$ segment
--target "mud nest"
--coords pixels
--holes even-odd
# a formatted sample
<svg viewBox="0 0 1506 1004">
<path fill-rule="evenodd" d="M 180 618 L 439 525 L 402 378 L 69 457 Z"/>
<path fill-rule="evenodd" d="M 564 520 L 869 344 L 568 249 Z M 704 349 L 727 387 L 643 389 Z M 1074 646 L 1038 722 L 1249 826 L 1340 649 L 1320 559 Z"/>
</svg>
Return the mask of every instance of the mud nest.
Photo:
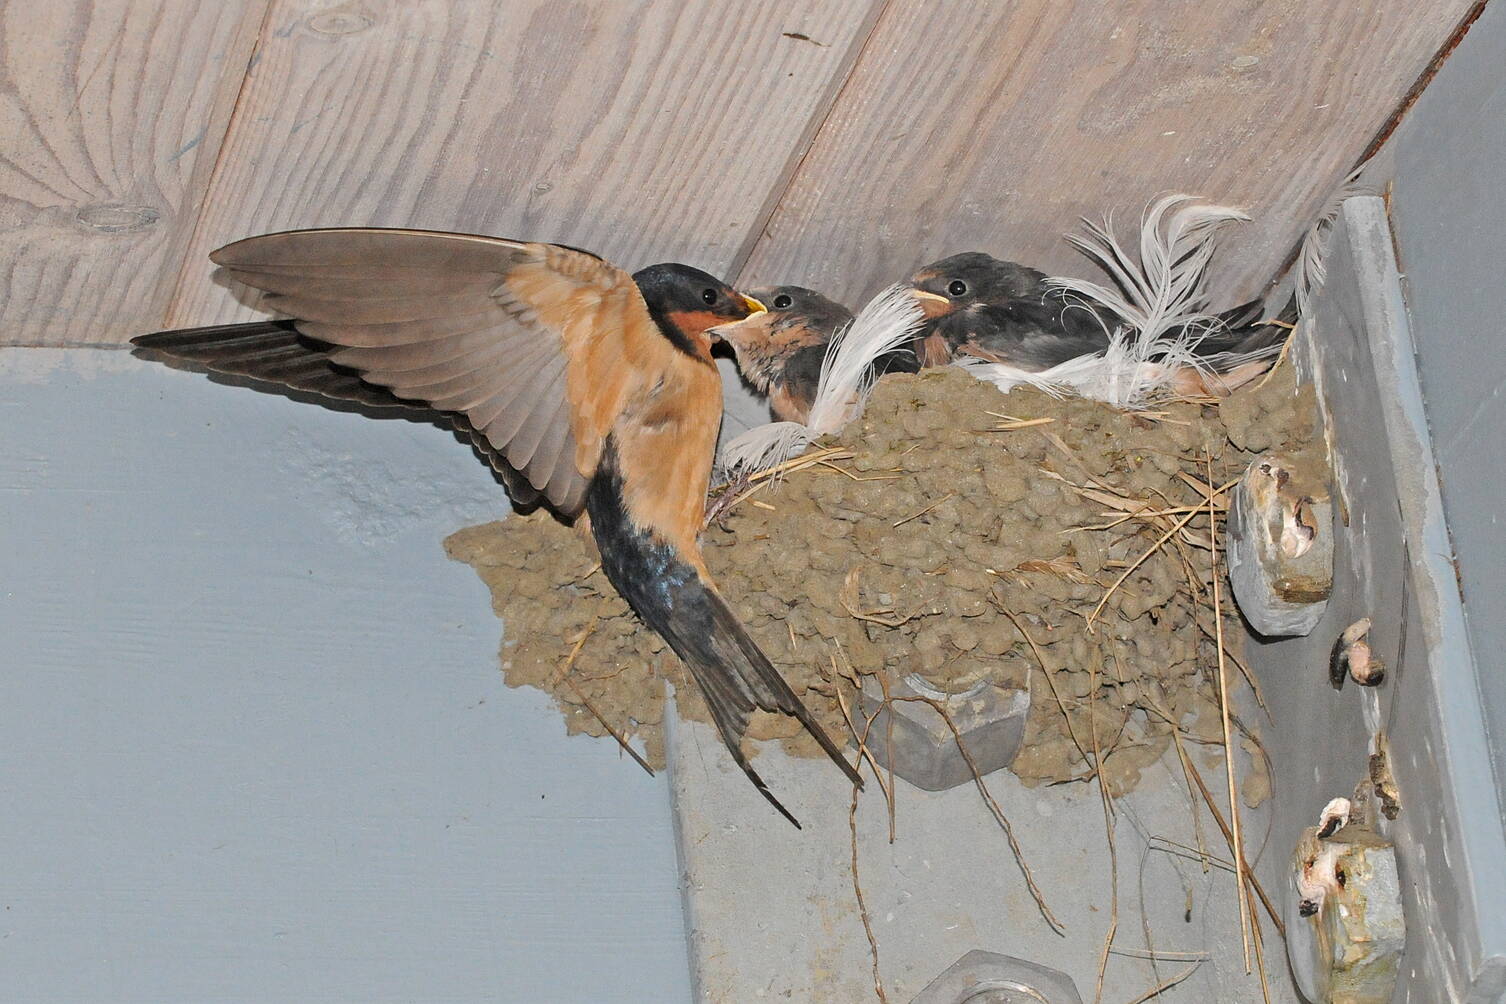
<svg viewBox="0 0 1506 1004">
<path fill-rule="evenodd" d="M 1295 388 L 1289 364 L 1267 380 L 1217 403 L 1179 402 L 1136 414 L 1084 399 L 1058 400 L 1029 388 L 1005 394 L 953 367 L 884 378 L 861 418 L 780 477 L 726 488 L 719 515 L 703 535 L 707 564 L 753 637 L 833 736 L 852 735 L 837 693 L 852 713 L 858 675 L 878 673 L 885 684 L 915 673 L 933 690 L 958 693 L 984 682 L 1032 691 L 1025 743 L 1011 768 L 1027 785 L 1091 778 L 1092 736 L 1102 751 L 1104 776 L 1114 792 L 1128 791 L 1178 736 L 1184 745 L 1220 745 L 1208 490 L 1235 480 L 1260 451 L 1310 449 L 1316 414 L 1309 387 Z M 681 717 L 710 721 L 700 695 L 662 639 L 640 624 L 602 576 L 589 541 L 541 514 L 464 529 L 446 540 L 448 554 L 473 566 L 489 588 L 506 630 L 500 654 L 507 684 L 540 688 L 556 697 L 569 731 L 640 739 L 651 764 L 663 764 L 664 681 L 672 683 Z M 781 740 L 795 755 L 822 755 L 793 719 L 761 714 L 749 737 Z M 1230 679 L 1239 681 L 1241 628 L 1225 583 L 1223 615 Z M 1269 788 L 1263 755 L 1245 773 L 1244 800 L 1255 805 Z M 1247 751 L 1257 749 L 1255 722 L 1234 716 Z"/>
</svg>

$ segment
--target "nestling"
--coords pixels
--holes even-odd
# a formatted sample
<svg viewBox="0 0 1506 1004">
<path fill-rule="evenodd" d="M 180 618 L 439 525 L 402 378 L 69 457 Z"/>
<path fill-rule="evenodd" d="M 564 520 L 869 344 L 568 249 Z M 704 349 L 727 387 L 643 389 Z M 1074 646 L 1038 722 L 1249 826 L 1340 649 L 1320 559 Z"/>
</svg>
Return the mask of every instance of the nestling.
<svg viewBox="0 0 1506 1004">
<path fill-rule="evenodd" d="M 855 320 L 850 310 L 813 290 L 798 286 L 789 285 L 755 288 L 748 293 L 770 309 L 741 321 L 719 327 L 713 332 L 732 348 L 740 371 L 754 388 L 767 395 L 773 415 L 779 420 L 807 424 L 817 393 L 830 344 L 835 333 Z M 874 377 L 889 372 L 914 372 L 919 368 L 911 352 L 903 349 L 883 354 L 870 368 Z"/>
<path fill-rule="evenodd" d="M 927 265 L 909 279 L 910 290 L 927 315 L 927 323 L 916 339 L 915 352 L 922 366 L 945 365 L 960 357 L 970 357 L 1036 373 L 1084 356 L 1109 350 L 1111 334 L 1123 323 L 1112 311 L 1051 283 L 1043 272 L 980 252 L 964 252 Z M 1255 300 L 1218 315 L 1206 334 L 1200 334 L 1191 348 L 1207 365 L 1179 367 L 1170 382 L 1175 391 L 1188 396 L 1225 395 L 1264 372 L 1270 365 L 1270 358 L 1249 361 L 1249 355 L 1276 347 L 1285 339 L 1296 311 L 1294 302 L 1275 323 L 1263 322 L 1263 303 Z M 1170 345 L 1186 332 L 1186 325 L 1161 332 L 1157 339 Z"/>
</svg>

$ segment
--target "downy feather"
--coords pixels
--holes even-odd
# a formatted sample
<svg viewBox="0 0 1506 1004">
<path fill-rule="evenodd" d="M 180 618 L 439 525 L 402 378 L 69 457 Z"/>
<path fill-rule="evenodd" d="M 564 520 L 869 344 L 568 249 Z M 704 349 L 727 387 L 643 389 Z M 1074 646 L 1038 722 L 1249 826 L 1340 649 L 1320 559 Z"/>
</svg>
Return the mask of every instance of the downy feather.
<svg viewBox="0 0 1506 1004">
<path fill-rule="evenodd" d="M 828 345 L 817 392 L 809 416 L 808 425 L 819 435 L 836 433 L 861 413 L 874 383 L 873 365 L 883 356 L 910 341 L 925 322 L 924 315 L 912 295 L 903 286 L 893 285 L 880 292 L 860 311 L 851 324 L 836 332 Z"/>
<path fill-rule="evenodd" d="M 782 421 L 768 423 L 751 428 L 724 444 L 717 459 L 717 476 L 723 480 L 730 480 L 740 475 L 751 475 L 775 466 L 802 453 L 817 436 L 812 429 L 798 422 Z"/>
<path fill-rule="evenodd" d="M 1376 194 L 1374 187 L 1358 180 L 1371 163 L 1367 159 L 1346 176 L 1339 189 L 1329 201 L 1303 238 L 1296 266 L 1295 291 L 1299 320 L 1310 316 L 1312 298 L 1326 281 L 1326 255 L 1329 238 L 1343 202 L 1351 197 Z"/>
</svg>

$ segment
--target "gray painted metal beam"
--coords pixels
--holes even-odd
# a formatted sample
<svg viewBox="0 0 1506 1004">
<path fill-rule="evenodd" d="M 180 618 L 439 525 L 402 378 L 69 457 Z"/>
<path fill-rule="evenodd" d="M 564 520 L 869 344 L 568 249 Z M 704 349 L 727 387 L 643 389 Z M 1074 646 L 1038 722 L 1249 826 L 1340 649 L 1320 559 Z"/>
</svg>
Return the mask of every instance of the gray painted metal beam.
<svg viewBox="0 0 1506 1004">
<path fill-rule="evenodd" d="M 1465 624 L 1415 364 L 1412 341 L 1383 200 L 1369 197 L 1347 200 L 1333 236 L 1328 283 L 1322 292 L 1313 326 L 1298 341 L 1298 361 L 1316 382 L 1337 474 L 1335 580 L 1328 611 L 1311 636 L 1262 645 L 1250 655 L 1267 688 L 1278 736 L 1274 844 L 1289 849 L 1329 797 L 1348 794 L 1365 774 L 1377 731 L 1386 732 L 1404 809 L 1386 831 L 1399 847 L 1409 938 L 1398 999 L 1418 1002 L 1463 999 L 1506 947 L 1506 854 L 1475 665 Z M 1373 618 L 1372 645 L 1393 667 L 1389 681 L 1377 690 L 1348 686 L 1336 693 L 1326 683 L 1328 650 L 1342 628 L 1363 615 Z M 1267 859 L 1264 875 L 1290 893 L 1290 881 L 1279 855 Z"/>
</svg>

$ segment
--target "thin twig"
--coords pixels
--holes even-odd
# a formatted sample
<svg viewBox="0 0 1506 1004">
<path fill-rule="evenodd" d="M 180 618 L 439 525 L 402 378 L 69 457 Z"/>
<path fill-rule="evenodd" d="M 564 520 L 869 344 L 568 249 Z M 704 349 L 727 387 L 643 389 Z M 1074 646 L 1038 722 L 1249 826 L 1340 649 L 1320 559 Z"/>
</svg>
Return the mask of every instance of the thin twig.
<svg viewBox="0 0 1506 1004">
<path fill-rule="evenodd" d="M 827 460 L 818 460 L 816 466 L 828 469 L 836 472 L 855 482 L 860 482 L 886 480 L 896 480 L 902 478 L 903 474 L 858 476 L 846 470 Z"/>
<path fill-rule="evenodd" d="M 1164 545 L 1168 539 L 1190 521 L 1198 512 L 1189 512 L 1167 531 L 1146 551 L 1137 559 L 1131 563 L 1107 591 L 1086 619 L 1087 628 L 1091 633 L 1093 622 L 1112 595 L 1141 564 Z"/>
<path fill-rule="evenodd" d="M 876 608 L 865 611 L 857 610 L 857 604 L 861 593 L 860 582 L 861 568 L 855 566 L 847 574 L 839 594 L 839 601 L 849 615 L 856 619 L 877 624 L 884 627 L 896 628 L 921 615 L 920 611 L 901 617 L 893 607 Z"/>
<path fill-rule="evenodd" d="M 1094 701 L 1097 689 L 1097 673 L 1102 651 L 1099 658 L 1092 662 L 1090 670 L 1088 717 L 1094 756 L 1094 766 L 1101 798 L 1111 867 L 1111 915 L 1099 962 L 1095 994 L 1095 1004 L 1100 1004 L 1108 959 L 1117 930 L 1118 918 L 1118 890 L 1117 847 L 1114 832 L 1113 805 L 1102 770 L 1102 756 L 1096 724 Z"/>
<path fill-rule="evenodd" d="M 627 741 L 597 710 L 567 674 L 563 680 L 575 693 L 584 705 L 626 753 L 652 777 L 656 774 L 647 762 Z"/>
<path fill-rule="evenodd" d="M 1183 768 L 1183 773 L 1192 809 L 1195 839 L 1198 853 L 1202 860 L 1202 870 L 1206 875 L 1210 869 L 1209 856 L 1206 846 L 1201 818 L 1191 776 L 1187 771 L 1185 751 L 1181 744 L 1179 729 L 1171 728 L 1171 735 Z"/>
<path fill-rule="evenodd" d="M 873 931 L 859 879 L 856 813 L 858 801 L 858 789 L 855 784 L 852 788 L 849 813 L 849 824 L 851 836 L 851 871 L 853 882 L 853 887 L 859 908 L 860 916 L 870 948 L 874 989 L 881 1004 L 888 1004 L 888 999 L 883 986 L 880 973 L 877 941 Z"/>
<path fill-rule="evenodd" d="M 890 701 L 903 701 L 927 704 L 940 714 L 952 733 L 959 751 L 968 765 L 980 794 L 1003 830 L 1030 892 L 1043 916 L 1056 933 L 1061 934 L 1066 929 L 1048 907 L 1019 846 L 1011 826 L 1001 807 L 988 790 L 982 776 L 955 723 L 943 703 L 928 697 L 915 695 L 911 696 L 892 696 Z"/>
<path fill-rule="evenodd" d="M 891 713 L 886 719 L 886 758 L 888 762 L 888 794 L 889 838 L 891 845 L 896 841 L 895 802 L 893 795 L 895 788 L 894 726 L 895 716 Z M 877 678 L 883 696 L 884 706 L 888 706 L 891 697 L 887 678 L 880 673 Z"/>
<path fill-rule="evenodd" d="M 991 593 L 994 604 L 1014 625 L 1024 638 L 1035 656 L 1043 676 L 1063 716 L 1068 734 L 1083 760 L 1087 762 L 1087 751 L 1077 736 L 1064 700 L 1061 696 L 1051 672 L 1039 647 L 1016 615 L 1008 609 Z M 1082 779 L 1086 781 L 1097 774 L 1097 766 L 1096 761 L 1093 766 L 1093 772 Z"/>
<path fill-rule="evenodd" d="M 1256 699 L 1257 703 L 1266 714 L 1268 718 L 1272 717 L 1258 680 L 1244 660 L 1225 648 L 1226 655 L 1236 666 L 1250 687 Z M 1199 629 L 1211 638 L 1216 639 L 1216 630 L 1199 620 L 1194 613 L 1194 619 Z"/>
<path fill-rule="evenodd" d="M 1184 768 L 1189 770 L 1216 822 L 1233 852 L 1233 834 L 1217 807 L 1217 803 L 1196 767 L 1185 752 L 1179 749 L 1183 758 Z M 1283 938 L 1286 936 L 1284 923 L 1258 879 L 1246 864 L 1245 869 L 1245 877 L 1255 891 L 1270 918 Z"/>
<path fill-rule="evenodd" d="M 884 706 L 880 705 L 873 715 L 868 717 L 863 731 L 859 733 L 839 682 L 834 689 L 839 708 L 849 729 L 858 745 L 859 765 L 865 759 L 873 770 L 881 790 L 890 806 L 891 834 L 890 842 L 893 842 L 893 784 L 892 773 L 886 785 L 881 765 L 877 762 L 867 744 L 868 733 L 872 723 Z M 833 668 L 836 673 L 835 659 L 833 655 Z"/>
<path fill-rule="evenodd" d="M 1233 863 L 1210 853 L 1204 858 L 1195 847 L 1181 843 L 1161 835 L 1150 835 L 1147 840 L 1152 844 L 1151 849 L 1193 861 L 1205 861 L 1210 865 L 1232 874 L 1234 870 Z"/>
<path fill-rule="evenodd" d="M 997 432 L 1014 431 L 1053 423 L 1057 419 L 1050 417 L 1044 417 L 1030 420 L 1014 419 L 1009 419 L 1003 424 L 998 425 L 989 430 Z M 1008 417 L 990 412 L 985 413 L 1001 418 Z"/>
<path fill-rule="evenodd" d="M 950 499 L 956 494 L 953 492 L 948 494 L 938 501 L 914 514 L 903 518 L 891 525 L 891 528 L 897 528 L 905 523 L 909 522 L 933 511 Z"/>
<path fill-rule="evenodd" d="M 1154 961 L 1191 962 L 1199 962 L 1206 961 L 1211 957 L 1209 953 L 1204 951 L 1189 952 L 1173 951 L 1151 951 L 1118 946 L 1114 946 L 1111 950 L 1111 954 L 1131 958 Z"/>
<path fill-rule="evenodd" d="M 576 641 L 566 660 L 554 676 L 558 680 L 562 679 L 579 698 L 583 705 L 631 757 L 640 766 L 651 776 L 655 776 L 654 772 L 645 759 L 638 754 L 618 731 L 612 727 L 592 704 L 571 678 L 570 672 L 586 642 L 593 633 L 600 617 L 595 615 Z"/>
<path fill-rule="evenodd" d="M 602 568 L 602 563 L 598 560 L 585 572 L 576 578 L 569 580 L 569 584 L 577 584 L 588 579 Z"/>
<path fill-rule="evenodd" d="M 1246 885 L 1242 878 L 1245 871 L 1239 813 L 1234 749 L 1232 745 L 1229 712 L 1228 690 L 1221 607 L 1221 597 L 1217 542 L 1217 520 L 1213 510 L 1211 487 L 1213 483 L 1211 455 L 1206 455 L 1210 491 L 1208 501 L 1213 603 L 1217 641 L 1218 681 L 1233 844 L 1232 850 L 1236 866 L 1236 885 L 1241 926 L 1245 971 L 1250 973 L 1250 909 Z"/>
<path fill-rule="evenodd" d="M 825 461 L 831 461 L 851 458 L 854 454 L 839 447 L 831 447 L 808 452 L 750 475 L 747 480 L 753 483 L 772 478 L 776 478 L 780 475 Z"/>
<path fill-rule="evenodd" d="M 1172 849 L 1182 852 L 1179 856 L 1185 857 L 1191 860 L 1199 860 L 1203 858 L 1198 848 L 1159 834 L 1152 834 L 1147 839 L 1165 847 L 1156 848 L 1170 853 Z M 1234 867 L 1232 862 L 1209 852 L 1205 857 L 1209 864 L 1222 870 L 1234 873 Z"/>
<path fill-rule="evenodd" d="M 881 1004 L 889 1004 L 881 979 L 878 946 L 872 927 L 860 881 L 858 862 L 858 847 L 856 815 L 859 788 L 855 783 L 852 788 L 849 812 L 849 823 L 851 842 L 851 855 L 850 864 L 854 891 L 861 919 L 870 948 L 873 981 L 876 994 Z M 882 788 L 883 780 L 867 748 L 867 738 L 876 717 L 883 709 L 883 705 L 866 718 L 863 730 L 859 735 L 841 697 L 841 692 L 839 684 L 836 691 L 844 716 L 859 745 L 860 761 L 866 755 Z M 890 790 L 885 789 L 886 797 L 892 797 Z M 835 656 L 832 669 L 836 673 Z"/>
<path fill-rule="evenodd" d="M 1194 962 L 1184 970 L 1164 981 L 1132 1000 L 1128 1004 L 1143 1004 L 1167 990 L 1184 981 L 1194 973 L 1201 962 Z"/>
<path fill-rule="evenodd" d="M 1258 916 L 1254 915 L 1252 908 L 1251 924 L 1252 936 L 1255 952 L 1255 959 L 1261 985 L 1263 1000 L 1263 1004 L 1270 1004 L 1271 999 L 1265 961 L 1262 929 Z"/>
</svg>

